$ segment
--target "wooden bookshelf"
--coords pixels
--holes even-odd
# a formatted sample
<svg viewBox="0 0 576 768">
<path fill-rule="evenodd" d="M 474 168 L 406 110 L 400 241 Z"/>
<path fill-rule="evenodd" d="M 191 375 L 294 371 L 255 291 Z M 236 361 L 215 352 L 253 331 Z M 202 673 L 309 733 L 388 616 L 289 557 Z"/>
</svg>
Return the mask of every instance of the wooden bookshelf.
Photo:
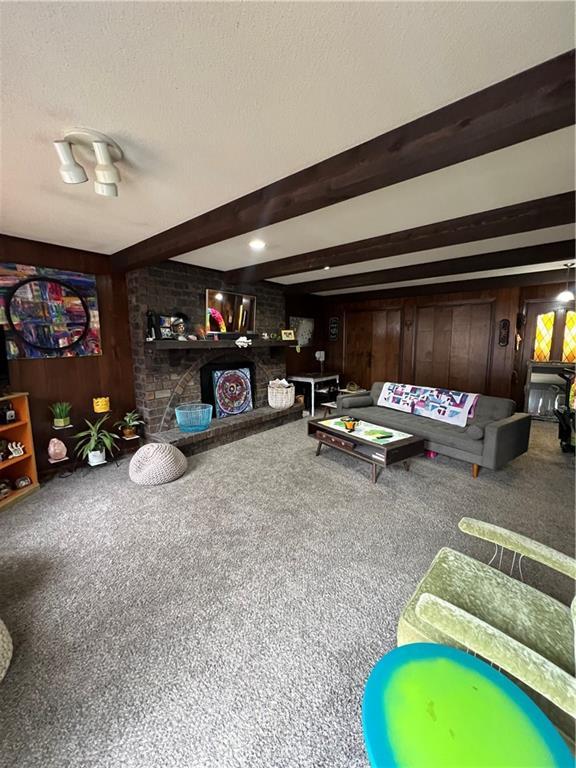
<svg viewBox="0 0 576 768">
<path fill-rule="evenodd" d="M 34 450 L 32 429 L 29 410 L 28 393 L 12 393 L 0 398 L 0 405 L 10 400 L 16 413 L 16 420 L 5 424 L 0 424 L 0 439 L 12 442 L 21 442 L 26 452 L 21 456 L 6 459 L 0 462 L 0 480 L 5 478 L 13 482 L 19 477 L 26 475 L 32 480 L 31 485 L 12 491 L 10 495 L 0 499 L 0 510 L 36 490 L 39 486 Z"/>
</svg>

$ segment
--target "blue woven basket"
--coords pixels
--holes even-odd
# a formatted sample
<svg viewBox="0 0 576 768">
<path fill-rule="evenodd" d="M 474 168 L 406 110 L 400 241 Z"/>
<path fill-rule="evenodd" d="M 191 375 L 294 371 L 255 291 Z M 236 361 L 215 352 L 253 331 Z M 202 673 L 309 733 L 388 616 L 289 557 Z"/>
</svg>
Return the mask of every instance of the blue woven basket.
<svg viewBox="0 0 576 768">
<path fill-rule="evenodd" d="M 175 409 L 177 423 L 180 430 L 186 432 L 200 432 L 206 430 L 210 425 L 212 417 L 213 406 L 209 404 L 197 403 L 188 403 L 177 406 Z"/>
</svg>

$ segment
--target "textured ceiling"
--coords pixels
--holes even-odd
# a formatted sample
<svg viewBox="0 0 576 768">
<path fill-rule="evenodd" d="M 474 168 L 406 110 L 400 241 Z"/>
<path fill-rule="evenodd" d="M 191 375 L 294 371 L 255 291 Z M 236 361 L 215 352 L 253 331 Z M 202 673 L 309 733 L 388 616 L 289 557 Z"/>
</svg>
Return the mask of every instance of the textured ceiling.
<svg viewBox="0 0 576 768">
<path fill-rule="evenodd" d="M 555 2 L 209 3 L 38 3 L 1 3 L 2 135 L 1 229 L 4 233 L 108 253 L 113 252 L 566 51 L 573 46 L 572 4 Z M 51 142 L 72 126 L 90 127 L 113 135 L 126 151 L 118 200 L 95 196 L 91 184 L 67 186 L 60 182 Z M 361 217 L 363 224 L 351 239 L 367 236 L 384 223 L 384 231 L 401 228 L 370 207 Z M 459 196 L 452 187 L 446 192 L 453 206 L 429 198 L 429 205 L 447 218 L 454 216 Z M 238 258 L 233 254 L 219 266 L 229 268 L 249 262 L 245 250 Z M 311 250 L 315 235 L 304 225 L 302 250 Z M 539 196 L 517 183 L 519 200 Z M 558 190 L 563 191 L 563 173 L 559 168 Z M 545 169 L 541 186 L 548 185 L 550 174 Z M 515 187 L 506 180 L 503 197 Z M 421 219 L 433 221 L 423 205 Z M 497 197 L 501 190 L 496 186 L 487 197 Z M 280 241 L 279 252 L 293 247 Z M 349 238 L 345 227 L 338 237 Z"/>
<path fill-rule="evenodd" d="M 176 259 L 203 266 L 221 269 L 229 269 L 276 259 L 411 228 L 572 190 L 574 186 L 574 126 L 397 184 L 297 217 L 195 251 Z M 287 283 L 331 277 L 341 273 L 335 269 L 329 273 L 313 272 L 278 278 L 278 282 Z M 253 253 L 247 245 L 256 234 L 268 244 L 265 251 Z M 361 265 L 352 265 L 353 270 L 362 272 Z"/>
</svg>

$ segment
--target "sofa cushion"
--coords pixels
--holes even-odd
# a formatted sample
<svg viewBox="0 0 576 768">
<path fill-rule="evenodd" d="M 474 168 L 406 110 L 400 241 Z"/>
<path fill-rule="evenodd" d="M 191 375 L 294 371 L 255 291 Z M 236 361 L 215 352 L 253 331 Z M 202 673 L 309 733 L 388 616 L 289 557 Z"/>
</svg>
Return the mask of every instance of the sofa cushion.
<svg viewBox="0 0 576 768">
<path fill-rule="evenodd" d="M 506 418 L 514 414 L 516 410 L 516 403 L 511 399 L 481 395 L 478 398 L 471 423 L 478 423 L 482 420 L 486 423 Z"/>
<path fill-rule="evenodd" d="M 477 440 L 481 440 L 484 435 L 484 427 L 477 424 L 470 424 L 465 428 L 465 432 L 467 436 L 473 439 Z"/>
<path fill-rule="evenodd" d="M 349 395 L 339 398 L 338 401 L 340 408 L 347 409 L 353 407 L 358 408 L 371 406 L 374 404 L 371 395 L 367 394 L 360 395 Z"/>
<path fill-rule="evenodd" d="M 466 433 L 467 427 L 462 428 L 429 419 L 425 417 L 417 416 L 380 406 L 370 406 L 372 407 L 346 409 L 346 414 L 382 426 L 397 429 L 405 432 L 477 455 L 481 455 L 483 451 L 483 441 L 470 436 Z"/>
</svg>

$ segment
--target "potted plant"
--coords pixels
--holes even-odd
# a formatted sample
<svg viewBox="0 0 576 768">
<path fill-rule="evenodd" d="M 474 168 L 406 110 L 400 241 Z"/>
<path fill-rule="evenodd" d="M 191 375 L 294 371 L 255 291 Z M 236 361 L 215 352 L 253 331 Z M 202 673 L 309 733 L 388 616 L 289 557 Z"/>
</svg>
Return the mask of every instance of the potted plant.
<svg viewBox="0 0 576 768">
<path fill-rule="evenodd" d="M 131 438 L 136 436 L 136 428 L 144 423 L 138 412 L 134 410 L 126 413 L 120 421 L 116 422 L 115 427 L 122 430 L 123 436 L 126 438 Z"/>
<path fill-rule="evenodd" d="M 70 426 L 70 419 L 71 403 L 67 402 L 55 402 L 49 407 L 53 415 L 53 426 L 60 428 Z"/>
<path fill-rule="evenodd" d="M 99 419 L 93 424 L 85 418 L 88 429 L 82 432 L 77 433 L 74 437 L 79 439 L 75 448 L 76 454 L 83 459 L 87 459 L 91 467 L 106 462 L 106 450 L 112 455 L 118 448 L 116 444 L 117 437 L 101 427 L 108 416 L 106 415 Z"/>
</svg>

